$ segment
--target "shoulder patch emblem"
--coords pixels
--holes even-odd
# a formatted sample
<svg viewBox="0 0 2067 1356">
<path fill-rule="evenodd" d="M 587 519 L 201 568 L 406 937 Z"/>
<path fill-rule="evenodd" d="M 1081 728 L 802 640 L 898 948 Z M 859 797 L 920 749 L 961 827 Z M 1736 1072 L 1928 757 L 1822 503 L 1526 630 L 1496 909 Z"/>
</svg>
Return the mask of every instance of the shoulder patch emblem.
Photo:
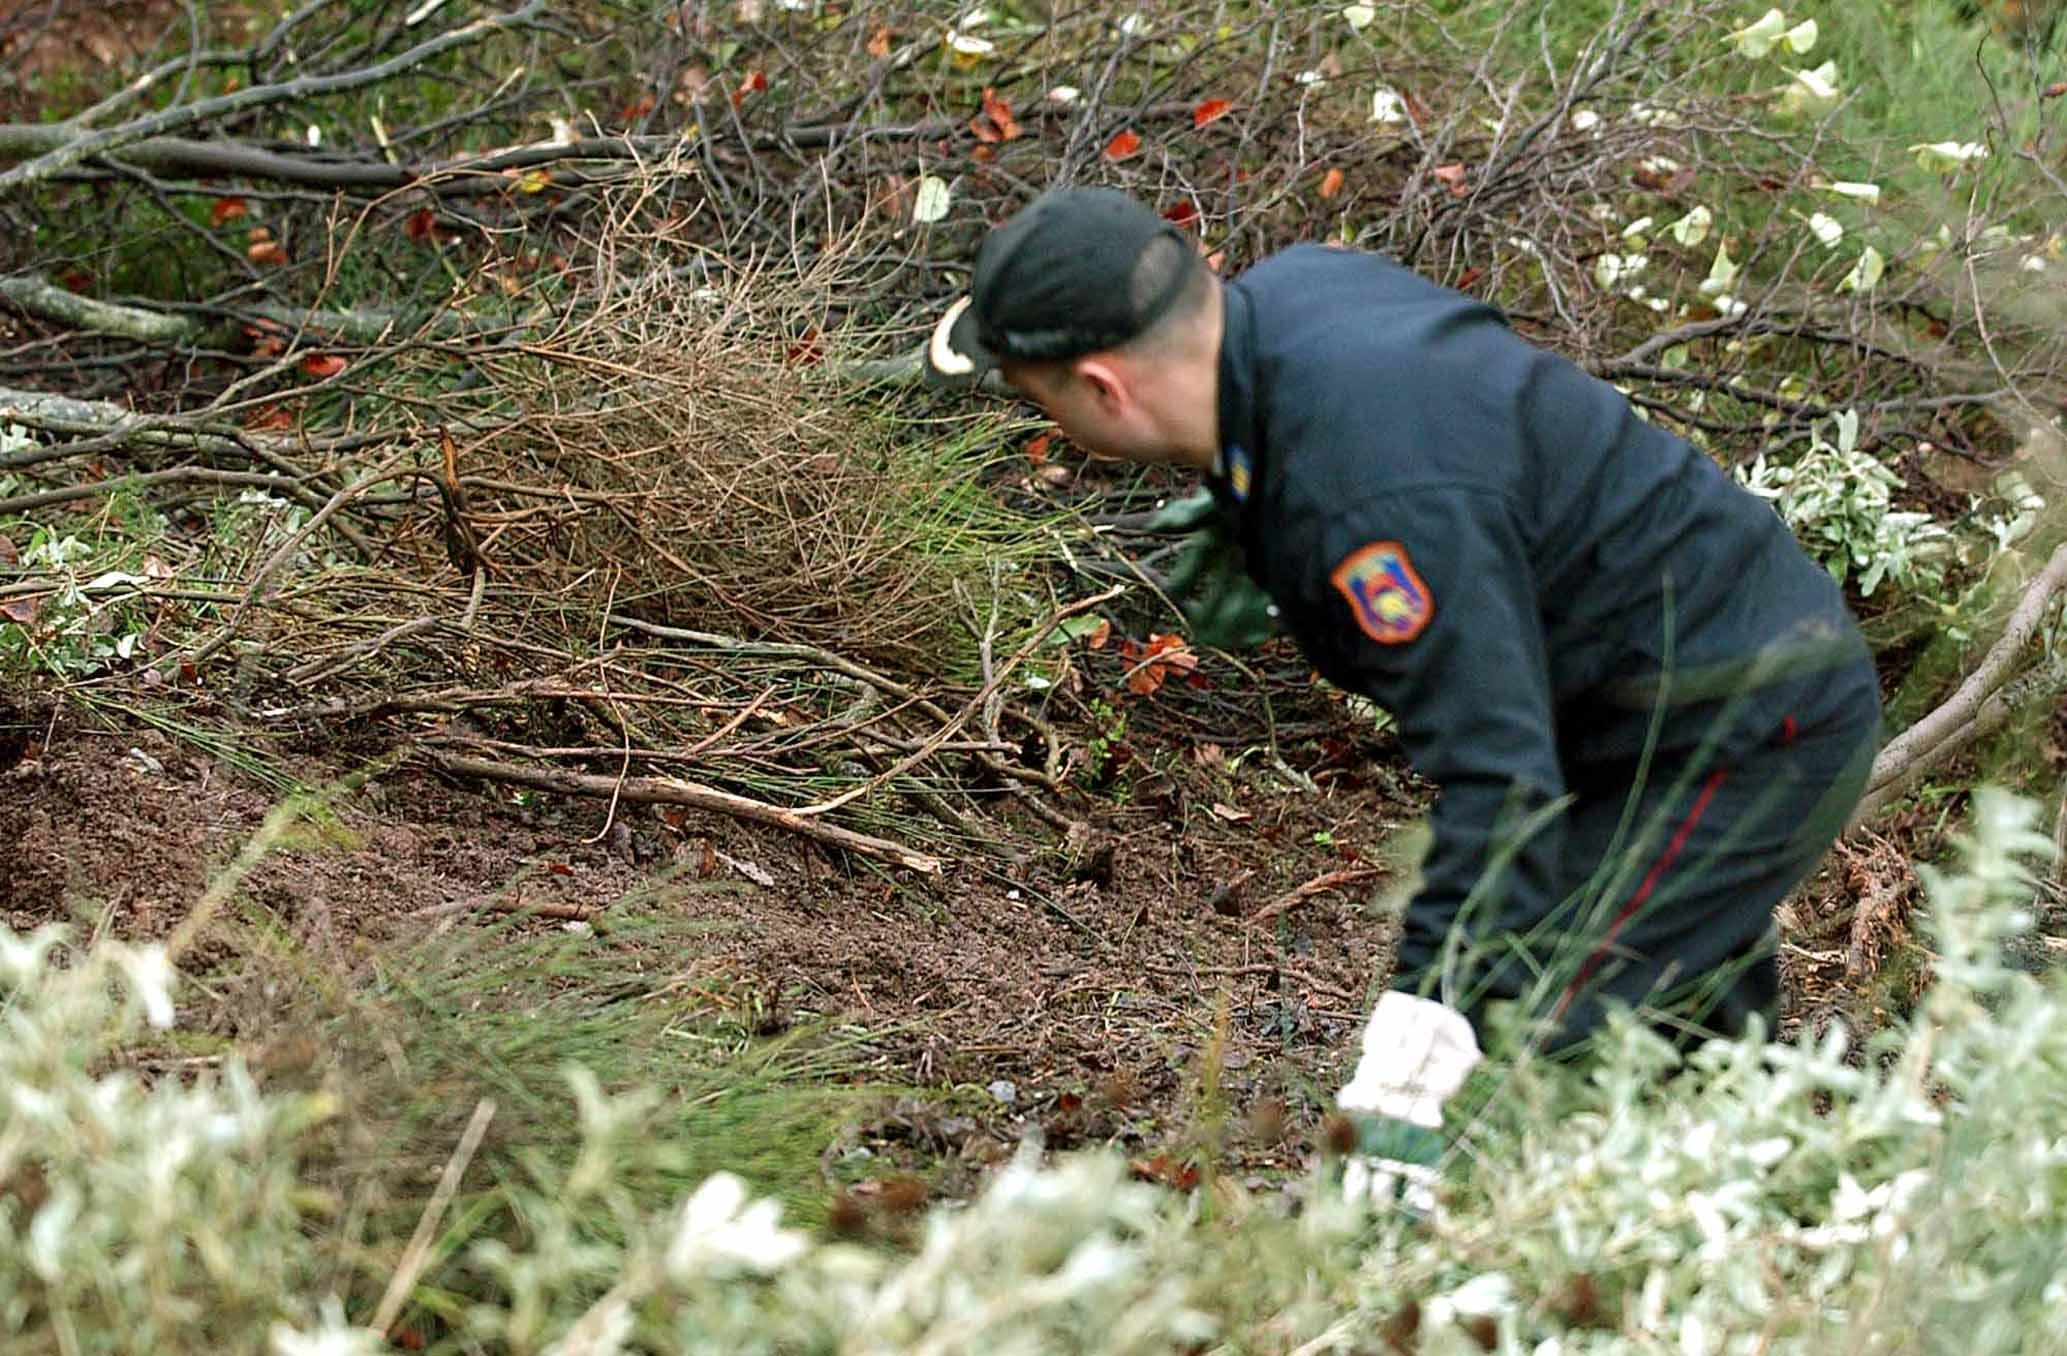
<svg viewBox="0 0 2067 1356">
<path fill-rule="evenodd" d="M 1331 582 L 1349 603 L 1361 630 L 1380 644 L 1401 644 L 1417 638 L 1433 616 L 1433 602 L 1428 589 L 1412 565 L 1404 546 L 1394 540 L 1369 544 L 1351 553 L 1332 571 Z"/>
</svg>

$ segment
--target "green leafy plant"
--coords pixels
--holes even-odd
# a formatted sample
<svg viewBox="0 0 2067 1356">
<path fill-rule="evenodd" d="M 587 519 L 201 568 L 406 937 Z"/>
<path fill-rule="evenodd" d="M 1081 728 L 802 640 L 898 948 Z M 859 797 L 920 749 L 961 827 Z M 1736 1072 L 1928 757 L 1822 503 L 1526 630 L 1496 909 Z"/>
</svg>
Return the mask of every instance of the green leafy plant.
<svg viewBox="0 0 2067 1356">
<path fill-rule="evenodd" d="M 1768 461 L 1763 454 L 1736 474 L 1741 484 L 1772 503 L 1789 526 L 1839 583 L 1856 576 L 1861 594 L 1870 597 L 1884 579 L 1906 592 L 1932 596 L 1941 592 L 1954 545 L 1952 531 L 1925 512 L 1894 509 L 1891 495 L 1906 484 L 1894 471 L 1858 447 L 1859 415 L 1849 410 L 1834 419 L 1835 443 L 1818 430 L 1807 453 L 1789 465 Z"/>
</svg>

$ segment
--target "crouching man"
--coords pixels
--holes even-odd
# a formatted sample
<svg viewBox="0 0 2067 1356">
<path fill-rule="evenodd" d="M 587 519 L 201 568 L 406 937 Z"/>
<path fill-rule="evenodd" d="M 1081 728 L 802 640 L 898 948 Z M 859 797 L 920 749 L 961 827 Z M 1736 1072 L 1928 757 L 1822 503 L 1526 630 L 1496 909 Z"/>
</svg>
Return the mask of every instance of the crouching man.
<svg viewBox="0 0 2067 1356">
<path fill-rule="evenodd" d="M 1111 190 L 1046 192 L 983 240 L 968 293 L 938 322 L 926 364 L 936 380 L 969 383 L 993 369 L 1093 454 L 1194 468 L 1207 478 L 1223 549 L 1324 677 L 1390 711 L 1408 759 L 1440 789 L 1419 887 L 1405 909 L 1393 980 L 1368 1019 L 1356 1072 L 1337 1100 L 1361 1126 L 1348 1189 L 1424 1201 L 1441 1147 L 1442 1105 L 1476 1065 L 1489 1008 L 1514 1003 L 1553 1051 L 1583 1040 L 1615 1001 L 1643 1007 L 1676 1039 L 1735 1032 L 1776 1007 L 1773 908 L 1815 867 L 1858 801 L 1877 743 L 1880 707 L 1871 656 L 1837 588 L 1770 509 L 1689 444 L 1638 418 L 1616 389 L 1515 335 L 1498 311 L 1368 252 L 1298 245 L 1222 281 L 1186 238 L 1144 205 Z"/>
</svg>

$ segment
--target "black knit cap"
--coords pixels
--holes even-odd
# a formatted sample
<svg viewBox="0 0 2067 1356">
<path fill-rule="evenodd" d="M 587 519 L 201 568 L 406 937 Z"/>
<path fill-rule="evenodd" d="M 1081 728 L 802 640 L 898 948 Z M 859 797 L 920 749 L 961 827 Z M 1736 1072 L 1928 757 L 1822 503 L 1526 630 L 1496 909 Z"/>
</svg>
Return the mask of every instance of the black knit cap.
<svg viewBox="0 0 2067 1356">
<path fill-rule="evenodd" d="M 1099 188 L 1064 188 L 1047 191 L 985 237 L 975 261 L 969 294 L 950 307 L 936 326 L 926 352 L 927 376 L 942 384 L 971 384 L 1003 360 L 1060 360 L 1114 347 L 1145 333 L 1185 292 L 1187 283 L 1204 264 L 1189 241 L 1176 227 L 1124 192 Z"/>
</svg>

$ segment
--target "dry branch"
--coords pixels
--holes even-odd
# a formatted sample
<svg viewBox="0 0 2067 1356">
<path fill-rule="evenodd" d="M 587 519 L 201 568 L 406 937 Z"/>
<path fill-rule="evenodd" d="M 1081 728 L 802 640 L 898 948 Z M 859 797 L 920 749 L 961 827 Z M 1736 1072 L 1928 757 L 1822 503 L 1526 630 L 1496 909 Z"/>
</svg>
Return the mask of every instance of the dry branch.
<svg viewBox="0 0 2067 1356">
<path fill-rule="evenodd" d="M 250 86 L 209 99 L 171 107 L 101 131 L 73 131 L 62 145 L 0 173 L 0 194 L 47 180 L 70 168 L 165 133 L 257 108 L 350 91 L 377 84 L 434 58 L 444 52 L 475 41 L 496 31 L 528 24 L 546 11 L 545 0 L 531 0 L 520 9 L 506 14 L 488 16 L 449 31 L 374 65 L 330 75 L 304 77 L 274 84 Z"/>
<path fill-rule="evenodd" d="M 451 775 L 503 782 L 556 793 L 616 799 L 621 802 L 676 805 L 707 811 L 791 832 L 810 839 L 930 875 L 941 874 L 942 859 L 908 849 L 896 843 L 799 816 L 787 809 L 686 781 L 669 778 L 643 777 L 618 778 L 526 767 L 450 753 L 427 751 L 424 755 L 431 765 Z"/>
<path fill-rule="evenodd" d="M 1855 824 L 1884 808 L 1955 752 L 2001 724 L 2015 709 L 2004 687 L 2054 599 L 2067 584 L 2067 544 L 2056 549 L 2043 571 L 2027 586 L 2002 633 L 1974 671 L 1946 701 L 1892 741 L 1877 756 L 1869 776 L 1867 792 L 1852 820 Z"/>
</svg>

